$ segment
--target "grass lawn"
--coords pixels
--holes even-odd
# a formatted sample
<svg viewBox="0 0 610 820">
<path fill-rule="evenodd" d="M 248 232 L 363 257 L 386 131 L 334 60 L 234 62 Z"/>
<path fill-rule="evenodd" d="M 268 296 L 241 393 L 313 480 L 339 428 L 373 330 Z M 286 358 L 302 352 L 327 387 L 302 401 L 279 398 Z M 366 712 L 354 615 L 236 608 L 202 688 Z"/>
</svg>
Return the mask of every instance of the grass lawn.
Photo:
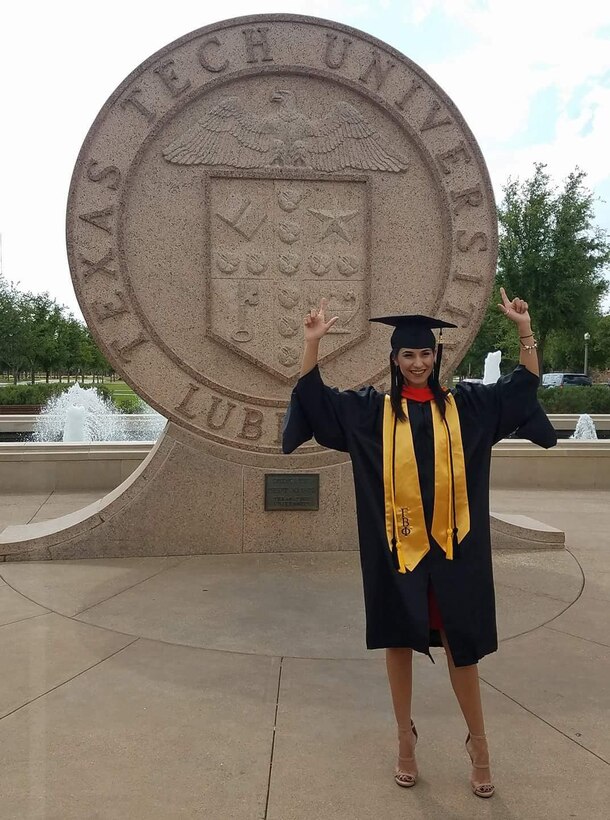
<svg viewBox="0 0 610 820">
<path fill-rule="evenodd" d="M 103 386 L 114 394 L 116 392 L 128 395 L 134 395 L 134 391 L 124 381 L 120 380 L 115 382 L 103 381 Z M 6 376 L 5 373 L 4 380 L 0 374 L 0 384 L 9 386 L 13 384 L 12 378 Z M 97 382 L 92 384 L 90 377 L 87 377 L 83 385 L 79 378 L 79 384 L 86 388 L 92 386 L 96 386 Z M 45 378 L 38 376 L 34 384 L 46 384 Z M 30 379 L 24 379 L 19 381 L 19 385 L 30 385 Z M 54 384 L 58 383 L 58 379 L 51 379 L 49 383 Z M 62 383 L 66 384 L 66 378 L 63 376 Z M 74 385 L 74 379 L 72 378 L 69 383 Z"/>
<path fill-rule="evenodd" d="M 114 396 L 115 394 L 132 396 L 136 395 L 130 386 L 123 381 L 119 381 L 113 382 L 106 381 L 103 383 L 106 390 L 107 389 Z"/>
<path fill-rule="evenodd" d="M 117 381 L 115 382 L 104 382 L 103 386 L 109 393 L 111 399 L 120 410 L 124 412 L 139 412 L 141 407 L 140 403 L 141 401 L 135 392 L 124 381 Z"/>
</svg>

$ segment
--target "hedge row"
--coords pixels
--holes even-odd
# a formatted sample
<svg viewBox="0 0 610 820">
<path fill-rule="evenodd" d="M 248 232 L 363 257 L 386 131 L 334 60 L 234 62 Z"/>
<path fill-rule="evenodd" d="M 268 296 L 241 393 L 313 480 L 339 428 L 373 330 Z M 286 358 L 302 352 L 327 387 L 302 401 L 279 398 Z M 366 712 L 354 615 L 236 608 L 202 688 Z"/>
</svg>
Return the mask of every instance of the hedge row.
<svg viewBox="0 0 610 820">
<path fill-rule="evenodd" d="M 538 394 L 540 403 L 547 413 L 565 413 L 610 414 L 610 387 L 605 385 L 594 385 L 592 386 L 576 386 L 554 387 L 539 389 Z"/>
<path fill-rule="evenodd" d="M 110 397 L 119 410 L 124 413 L 130 414 L 137 413 L 141 413 L 143 402 L 138 396 L 133 394 L 125 395 L 117 395 L 116 392 L 113 396 L 111 393 Z"/>
<path fill-rule="evenodd" d="M 62 393 L 71 385 L 51 383 L 53 384 L 40 384 L 28 385 L 24 384 L 4 386 L 0 388 L 0 404 L 5 405 L 42 405 L 49 399 Z"/>
<path fill-rule="evenodd" d="M 557 387 L 540 389 L 538 395 L 541 404 L 547 413 L 569 413 L 610 414 L 610 387 L 603 385 L 594 385 L 590 387 L 576 386 Z M 72 385 L 39 383 L 34 385 L 10 385 L 0 388 L 0 405 L 44 405 L 48 399 L 66 391 Z M 94 387 L 102 397 L 113 401 L 119 410 L 126 413 L 138 413 L 141 409 L 141 400 L 135 395 L 113 395 L 111 390 L 103 383 Z"/>
<path fill-rule="evenodd" d="M 69 389 L 73 385 L 52 383 L 53 384 L 38 383 L 33 385 L 22 384 L 0 387 L 0 405 L 44 405 L 49 399 L 62 393 Z M 124 395 L 116 395 L 104 384 L 98 384 L 93 387 L 104 399 L 112 401 L 119 410 L 125 413 L 136 413 L 141 411 L 142 403 L 138 397 L 132 394 Z"/>
</svg>

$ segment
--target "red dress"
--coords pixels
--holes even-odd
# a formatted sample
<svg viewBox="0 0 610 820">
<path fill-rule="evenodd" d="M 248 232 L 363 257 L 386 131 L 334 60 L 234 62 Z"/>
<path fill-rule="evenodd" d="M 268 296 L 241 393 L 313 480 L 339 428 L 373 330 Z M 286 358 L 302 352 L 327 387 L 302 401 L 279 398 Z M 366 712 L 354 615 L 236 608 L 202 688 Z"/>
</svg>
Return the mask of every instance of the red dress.
<svg viewBox="0 0 610 820">
<path fill-rule="evenodd" d="M 429 620 L 430 628 L 436 630 L 442 630 L 443 626 L 440 612 L 436 598 L 432 586 L 429 584 L 428 591 L 428 598 Z"/>
<path fill-rule="evenodd" d="M 428 587 L 428 599 L 429 621 L 430 629 L 439 630 L 443 629 L 441 614 L 439 609 L 437 600 L 431 584 Z M 402 392 L 402 396 L 407 399 L 422 402 L 434 400 L 433 394 L 429 387 L 415 387 L 404 385 Z"/>
</svg>

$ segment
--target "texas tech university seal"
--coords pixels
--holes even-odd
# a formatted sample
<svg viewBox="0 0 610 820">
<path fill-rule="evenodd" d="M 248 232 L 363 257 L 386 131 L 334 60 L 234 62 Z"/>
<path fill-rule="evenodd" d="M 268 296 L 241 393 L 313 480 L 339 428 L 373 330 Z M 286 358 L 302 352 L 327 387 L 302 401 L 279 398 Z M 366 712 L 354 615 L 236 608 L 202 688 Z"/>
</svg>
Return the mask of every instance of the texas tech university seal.
<svg viewBox="0 0 610 820">
<path fill-rule="evenodd" d="M 475 334 L 487 303 L 495 269 L 497 239 L 495 208 L 487 171 L 475 140 L 453 103 L 419 67 L 385 44 L 361 32 L 325 20 L 287 15 L 265 15 L 224 21 L 186 35 L 151 57 L 125 80 L 102 108 L 83 145 L 72 179 L 68 210 L 68 245 L 71 270 L 80 305 L 97 342 L 118 371 L 152 405 L 181 427 L 237 450 L 279 453 L 279 427 L 289 392 L 300 367 L 303 313 L 325 296 L 339 320 L 324 343 L 322 364 L 327 381 L 340 387 L 383 382 L 387 363 L 386 336 L 367 322 L 369 316 L 402 311 L 441 315 L 460 325 L 447 339 L 446 366 L 458 362 Z"/>
</svg>

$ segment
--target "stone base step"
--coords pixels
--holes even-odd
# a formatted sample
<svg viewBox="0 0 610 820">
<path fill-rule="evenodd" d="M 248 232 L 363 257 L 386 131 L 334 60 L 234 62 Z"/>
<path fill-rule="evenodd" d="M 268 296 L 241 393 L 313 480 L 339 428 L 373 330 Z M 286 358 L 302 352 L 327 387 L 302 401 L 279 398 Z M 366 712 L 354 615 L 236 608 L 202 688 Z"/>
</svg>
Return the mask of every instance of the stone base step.
<svg viewBox="0 0 610 820">
<path fill-rule="evenodd" d="M 565 532 L 524 515 L 490 512 L 490 520 L 492 543 L 493 549 L 518 549 L 522 550 L 543 549 L 565 549 Z"/>
</svg>

